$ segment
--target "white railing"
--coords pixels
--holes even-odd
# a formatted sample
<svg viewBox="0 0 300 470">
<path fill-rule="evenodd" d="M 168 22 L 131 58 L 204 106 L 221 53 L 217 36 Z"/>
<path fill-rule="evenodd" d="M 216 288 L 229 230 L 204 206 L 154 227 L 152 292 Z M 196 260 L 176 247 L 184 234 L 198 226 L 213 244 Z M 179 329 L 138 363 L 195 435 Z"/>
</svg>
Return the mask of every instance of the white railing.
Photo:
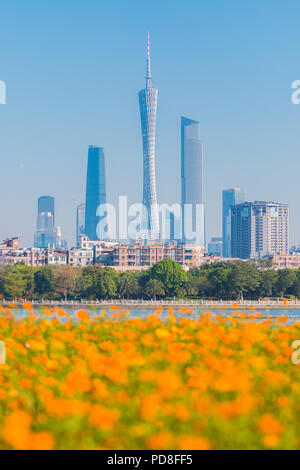
<svg viewBox="0 0 300 470">
<path fill-rule="evenodd" d="M 111 299 L 105 300 L 85 300 L 76 300 L 68 301 L 62 300 L 58 301 L 36 300 L 30 302 L 34 305 L 51 305 L 74 306 L 80 306 L 84 305 L 89 306 L 97 306 L 101 305 L 116 306 L 156 306 L 170 306 L 179 307 L 190 306 L 202 308 L 205 307 L 224 307 L 233 308 L 237 304 L 239 308 L 256 307 L 265 308 L 272 307 L 300 307 L 300 300 L 289 300 L 287 304 L 283 303 L 283 300 L 279 299 L 267 300 L 255 300 L 225 301 L 221 300 L 217 301 L 209 300 L 145 300 L 141 299 L 133 300 L 128 299 L 112 300 Z M 11 301 L 4 299 L 0 301 L 0 305 L 9 305 Z M 15 302 L 20 306 L 23 304 L 19 302 Z"/>
</svg>

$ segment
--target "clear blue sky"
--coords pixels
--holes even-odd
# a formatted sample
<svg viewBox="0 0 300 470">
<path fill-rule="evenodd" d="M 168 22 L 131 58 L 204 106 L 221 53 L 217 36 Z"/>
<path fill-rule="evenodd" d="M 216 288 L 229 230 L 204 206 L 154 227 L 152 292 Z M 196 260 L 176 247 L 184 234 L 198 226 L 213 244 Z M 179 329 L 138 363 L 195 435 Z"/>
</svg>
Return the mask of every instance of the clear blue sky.
<svg viewBox="0 0 300 470">
<path fill-rule="evenodd" d="M 41 195 L 53 195 L 56 201 L 56 219 L 69 243 L 75 240 L 75 207 L 84 200 L 87 152 L 89 144 L 104 146 L 106 154 L 108 200 L 114 203 L 119 195 L 128 194 L 130 202 L 140 202 L 142 195 L 142 149 L 137 93 L 145 85 L 146 35 L 150 30 L 153 84 L 159 89 L 157 129 L 157 184 L 159 202 L 177 202 L 180 198 L 180 116 L 184 115 L 200 121 L 205 153 L 205 191 L 208 237 L 220 235 L 221 229 L 221 192 L 224 188 L 241 187 L 246 190 L 247 198 L 290 203 L 291 243 L 300 243 L 300 221 L 298 214 L 300 203 L 299 179 L 300 171 L 300 107 L 291 103 L 291 82 L 300 78 L 300 0 L 154 0 L 150 1 L 52 0 L 2 0 L 0 8 L 0 79 L 7 83 L 7 105 L 0 105 L 0 147 L 1 169 L 0 202 L 0 237 L 20 235 L 22 246 L 31 246 L 36 222 L 37 198 Z"/>
</svg>

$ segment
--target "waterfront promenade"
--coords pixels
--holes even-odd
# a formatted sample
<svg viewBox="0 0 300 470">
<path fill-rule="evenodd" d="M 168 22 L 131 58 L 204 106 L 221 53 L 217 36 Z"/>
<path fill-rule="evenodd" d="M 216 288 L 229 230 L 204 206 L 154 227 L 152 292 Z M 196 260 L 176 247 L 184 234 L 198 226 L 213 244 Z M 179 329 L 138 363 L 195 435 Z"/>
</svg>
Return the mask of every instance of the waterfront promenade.
<svg viewBox="0 0 300 470">
<path fill-rule="evenodd" d="M 58 300 L 37 300 L 29 301 L 35 306 L 56 306 L 82 308 L 83 306 L 92 307 L 100 307 L 102 308 L 114 306 L 122 308 L 130 307 L 133 308 L 153 308 L 161 306 L 167 308 L 181 308 L 185 307 L 190 308 L 202 308 L 226 309 L 237 308 L 244 309 L 251 308 L 260 309 L 277 308 L 281 309 L 283 308 L 300 309 L 300 299 L 286 301 L 285 299 L 263 300 L 239 300 L 241 301 L 223 300 L 216 301 L 210 300 L 137 300 L 121 299 L 119 300 L 76 300 L 70 301 Z M 0 305 L 8 305 L 12 302 L 4 299 L 0 301 Z M 16 305 L 22 306 L 22 303 L 16 301 Z"/>
</svg>

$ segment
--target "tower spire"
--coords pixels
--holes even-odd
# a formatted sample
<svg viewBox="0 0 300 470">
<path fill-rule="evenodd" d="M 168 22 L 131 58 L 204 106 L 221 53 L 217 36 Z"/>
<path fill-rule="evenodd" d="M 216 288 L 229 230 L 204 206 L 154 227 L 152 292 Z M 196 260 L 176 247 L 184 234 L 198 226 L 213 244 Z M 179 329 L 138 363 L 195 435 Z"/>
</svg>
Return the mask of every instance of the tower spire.
<svg viewBox="0 0 300 470">
<path fill-rule="evenodd" d="M 146 80 L 146 89 L 152 88 L 151 87 L 151 67 L 150 50 L 150 34 L 148 31 L 148 38 L 147 55 L 147 63 Z"/>
</svg>

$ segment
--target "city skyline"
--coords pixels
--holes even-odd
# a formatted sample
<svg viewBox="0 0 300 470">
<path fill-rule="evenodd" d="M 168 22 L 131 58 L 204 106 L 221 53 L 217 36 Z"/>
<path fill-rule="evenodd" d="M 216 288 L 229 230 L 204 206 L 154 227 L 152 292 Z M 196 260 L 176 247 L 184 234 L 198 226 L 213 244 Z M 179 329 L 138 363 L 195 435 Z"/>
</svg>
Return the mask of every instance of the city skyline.
<svg viewBox="0 0 300 470">
<path fill-rule="evenodd" d="M 40 194 L 49 193 L 56 198 L 57 223 L 61 225 L 71 245 L 75 244 L 75 207 L 84 200 L 84 185 L 80 184 L 85 166 L 85 150 L 90 142 L 97 142 L 105 147 L 108 157 L 108 179 L 112 181 L 117 168 L 120 174 L 109 190 L 109 201 L 126 192 L 133 203 L 141 200 L 142 184 L 138 179 L 141 173 L 138 108 L 134 101 L 143 71 L 145 31 L 150 30 L 155 64 L 155 80 L 160 90 L 160 103 L 157 136 L 157 181 L 158 199 L 163 202 L 179 200 L 180 136 L 178 121 L 180 114 L 196 117 L 201 123 L 206 152 L 207 239 L 221 233 L 221 189 L 238 185 L 247 189 L 248 199 L 274 200 L 289 203 L 291 210 L 291 244 L 299 243 L 299 224 L 296 213 L 299 202 L 294 190 L 298 168 L 299 145 L 297 138 L 300 108 L 291 103 L 291 83 L 298 78 L 295 41 L 298 31 L 294 18 L 299 6 L 294 2 L 284 8 L 273 5 L 271 15 L 267 7 L 256 2 L 243 8 L 243 16 L 233 0 L 225 7 L 220 2 L 218 10 L 192 2 L 195 16 L 201 11 L 206 21 L 200 32 L 191 14 L 177 4 L 177 12 L 161 6 L 162 17 L 150 12 L 146 22 L 143 17 L 144 5 L 138 15 L 132 15 L 133 5 L 127 11 L 121 7 L 117 13 L 106 6 L 102 13 L 107 20 L 117 15 L 112 29 L 104 28 L 99 37 L 93 32 L 87 34 L 80 13 L 87 19 L 99 18 L 100 10 L 94 1 L 83 11 L 75 1 L 72 13 L 63 5 L 60 18 L 50 24 L 56 33 L 54 43 L 49 41 L 43 18 L 54 14 L 55 4 L 42 7 L 40 11 L 20 5 L 16 21 L 19 27 L 13 41 L 8 24 L 14 8 L 5 4 L 3 11 L 4 24 L 0 34 L 0 40 L 7 45 L 2 51 L 1 78 L 7 83 L 7 104 L 0 107 L 2 137 L 0 147 L 6 176 L 1 189 L 1 199 L 9 201 L 1 209 L 2 225 L 0 239 L 20 234 L 24 245 L 32 245 L 32 230 L 35 223 L 35 201 Z M 284 183 L 280 169 L 283 160 L 294 170 L 289 185 Z M 68 37 L 62 40 L 60 27 L 67 16 L 73 21 L 67 24 Z M 22 67 L 25 61 L 31 65 L 20 80 L 17 66 Z M 287 32 L 281 25 L 284 18 L 292 22 Z M 221 38 L 223 46 L 222 51 L 216 47 Z M 238 33 L 240 38 L 240 46 L 235 40 Z M 124 25 L 124 15 L 128 22 L 125 29 Z M 184 26 L 189 18 L 189 29 Z M 218 32 L 213 24 L 221 26 Z"/>
</svg>

